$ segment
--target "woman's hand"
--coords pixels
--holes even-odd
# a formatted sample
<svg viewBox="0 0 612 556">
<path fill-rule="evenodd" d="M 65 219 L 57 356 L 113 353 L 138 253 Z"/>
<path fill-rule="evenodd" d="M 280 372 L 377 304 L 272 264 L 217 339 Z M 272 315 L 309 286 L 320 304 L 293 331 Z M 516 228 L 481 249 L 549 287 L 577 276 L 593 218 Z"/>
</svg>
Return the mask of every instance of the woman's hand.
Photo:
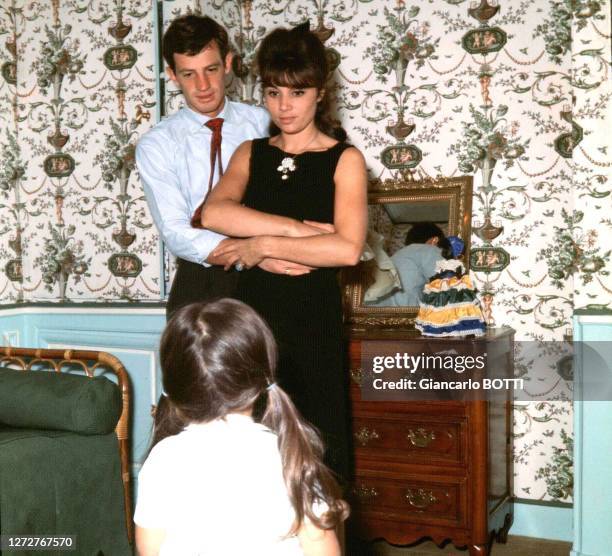
<svg viewBox="0 0 612 556">
<path fill-rule="evenodd" d="M 227 270 L 237 263 L 241 263 L 247 268 L 251 268 L 259 264 L 265 258 L 265 254 L 263 253 L 262 236 L 245 239 L 226 239 L 211 253 L 213 257 L 218 258 L 224 257 L 226 261 L 223 269 Z"/>
<path fill-rule="evenodd" d="M 316 236 L 326 234 L 330 234 L 335 233 L 335 229 L 334 224 L 307 220 L 301 221 L 293 220 L 286 234 L 274 234 L 277 235 L 283 235 L 287 237 L 299 238 Z"/>
<path fill-rule="evenodd" d="M 303 265 L 289 261 L 270 258 L 264 258 L 258 265 L 258 267 L 265 271 L 276 274 L 282 274 L 294 277 L 301 276 L 309 273 L 316 268 L 305 265 Z"/>
</svg>

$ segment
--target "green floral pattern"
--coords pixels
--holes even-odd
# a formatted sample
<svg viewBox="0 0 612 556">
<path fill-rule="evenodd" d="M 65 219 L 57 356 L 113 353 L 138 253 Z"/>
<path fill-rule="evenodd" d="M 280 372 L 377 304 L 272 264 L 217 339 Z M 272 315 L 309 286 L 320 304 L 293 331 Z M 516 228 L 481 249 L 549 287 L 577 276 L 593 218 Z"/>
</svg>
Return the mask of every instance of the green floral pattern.
<svg viewBox="0 0 612 556">
<path fill-rule="evenodd" d="M 438 59 L 435 50 L 441 39 L 433 39 L 428 22 L 419 23 L 417 17 L 421 9 L 417 6 L 406 9 L 398 8 L 390 11 L 385 5 L 384 9 L 385 23 L 377 26 L 377 41 L 365 49 L 364 55 L 370 58 L 373 64 L 374 72 L 380 77 L 381 81 L 386 82 L 386 76 L 393 70 L 397 68 L 404 68 L 413 60 L 417 68 L 421 68 L 427 59 Z"/>
<path fill-rule="evenodd" d="M 551 461 L 542 467 L 538 469 L 534 479 L 539 480 L 543 479 L 546 485 L 546 491 L 550 498 L 557 501 L 565 501 L 570 500 L 573 492 L 573 439 L 568 435 L 564 429 L 561 429 L 560 435 L 563 446 L 553 446 Z"/>
<path fill-rule="evenodd" d="M 551 1 L 550 10 L 547 18 L 535 28 L 534 37 L 545 37 L 546 51 L 551 61 L 561 65 L 564 56 L 572 49 L 572 23 L 577 31 L 584 29 L 591 18 L 597 21 L 606 20 L 603 11 L 606 7 L 606 0 L 564 0 L 560 1 Z"/>
<path fill-rule="evenodd" d="M 43 251 L 34 261 L 39 267 L 42 273 L 42 279 L 48 291 L 53 291 L 55 282 L 60 282 L 59 295 L 59 300 L 66 301 L 66 288 L 68 279 L 71 275 L 75 283 L 79 282 L 83 276 L 88 276 L 87 272 L 91 258 L 87 258 L 84 254 L 83 242 L 75 239 L 74 234 L 76 229 L 74 225 L 64 226 L 53 226 L 49 223 L 47 228 L 48 234 L 44 241 Z"/>
<path fill-rule="evenodd" d="M 575 211 L 571 215 L 563 208 L 561 212 L 564 222 L 564 226 L 554 226 L 555 233 L 552 244 L 544 248 L 539 252 L 537 260 L 545 260 L 548 266 L 548 274 L 557 288 L 562 290 L 567 280 L 576 274 L 585 286 L 598 276 L 603 277 L 609 276 L 610 272 L 606 268 L 606 261 L 610 259 L 611 250 L 602 253 L 597 241 L 597 233 L 592 230 L 586 234 L 582 234 L 582 227 L 578 225 L 584 219 L 584 214 L 580 211 Z"/>
</svg>

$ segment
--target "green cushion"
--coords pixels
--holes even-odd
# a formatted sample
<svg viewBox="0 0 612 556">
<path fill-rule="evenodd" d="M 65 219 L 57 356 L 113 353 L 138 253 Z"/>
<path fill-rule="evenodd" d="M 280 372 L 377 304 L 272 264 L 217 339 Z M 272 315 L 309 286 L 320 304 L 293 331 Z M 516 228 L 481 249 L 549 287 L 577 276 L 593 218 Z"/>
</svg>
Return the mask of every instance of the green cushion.
<svg viewBox="0 0 612 556">
<path fill-rule="evenodd" d="M 46 431 L 30 429 L 13 429 L 0 425 L 0 535 L 76 535 L 76 550 L 70 552 L 48 549 L 42 552 L 14 552 L 15 556 L 25 554 L 33 556 L 131 556 L 127 535 L 118 442 L 115 434 L 99 435 L 83 435 L 62 431 Z M 37 374 L 33 371 L 26 374 Z"/>
<path fill-rule="evenodd" d="M 14 427 L 20 427 L 34 429 L 53 429 L 91 435 L 98 434 L 108 434 L 114 430 L 122 410 L 122 399 L 118 386 L 105 377 L 91 378 L 79 375 L 42 371 L 21 371 L 0 367 L 0 423 Z"/>
</svg>

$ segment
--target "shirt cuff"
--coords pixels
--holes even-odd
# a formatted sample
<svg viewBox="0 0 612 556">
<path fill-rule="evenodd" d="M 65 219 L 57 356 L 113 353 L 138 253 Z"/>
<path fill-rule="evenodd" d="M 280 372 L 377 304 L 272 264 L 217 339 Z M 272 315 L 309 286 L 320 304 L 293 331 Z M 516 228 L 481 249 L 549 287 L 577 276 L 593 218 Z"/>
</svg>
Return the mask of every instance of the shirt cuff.
<svg viewBox="0 0 612 556">
<path fill-rule="evenodd" d="M 196 252 L 197 262 L 206 267 L 213 266 L 205 261 L 210 254 L 218 245 L 221 241 L 227 238 L 227 236 L 209 230 L 205 230 L 204 233 L 199 234 L 195 241 L 193 246 Z"/>
</svg>

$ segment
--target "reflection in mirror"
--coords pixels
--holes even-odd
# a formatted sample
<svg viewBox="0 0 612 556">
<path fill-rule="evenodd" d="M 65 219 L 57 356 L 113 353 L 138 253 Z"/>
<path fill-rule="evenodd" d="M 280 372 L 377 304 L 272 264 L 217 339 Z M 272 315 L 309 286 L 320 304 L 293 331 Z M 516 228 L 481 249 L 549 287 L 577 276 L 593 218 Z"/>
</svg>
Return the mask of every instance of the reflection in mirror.
<svg viewBox="0 0 612 556">
<path fill-rule="evenodd" d="M 466 176 L 457 178 L 446 178 L 416 182 L 401 182 L 391 180 L 371 183 L 369 194 L 369 225 L 366 250 L 361 264 L 343 274 L 346 322 L 354 328 L 362 326 L 393 327 L 412 327 L 418 310 L 418 299 L 428 278 L 434 274 L 435 262 L 443 257 L 437 243 L 450 235 L 457 235 L 465 241 L 465 250 L 462 261 L 468 267 L 470 246 L 472 178 Z M 424 227 L 429 231 L 437 229 L 436 233 L 420 233 L 418 239 L 411 238 L 406 246 L 406 238 L 418 229 Z"/>
<path fill-rule="evenodd" d="M 364 265 L 366 287 L 363 300 L 366 305 L 399 307 L 406 306 L 417 306 L 424 285 L 435 272 L 435 263 L 442 258 L 442 244 L 448 233 L 450 202 L 446 200 L 427 200 L 410 203 L 389 203 L 371 206 L 368 244 L 371 246 L 373 258 Z"/>
</svg>

